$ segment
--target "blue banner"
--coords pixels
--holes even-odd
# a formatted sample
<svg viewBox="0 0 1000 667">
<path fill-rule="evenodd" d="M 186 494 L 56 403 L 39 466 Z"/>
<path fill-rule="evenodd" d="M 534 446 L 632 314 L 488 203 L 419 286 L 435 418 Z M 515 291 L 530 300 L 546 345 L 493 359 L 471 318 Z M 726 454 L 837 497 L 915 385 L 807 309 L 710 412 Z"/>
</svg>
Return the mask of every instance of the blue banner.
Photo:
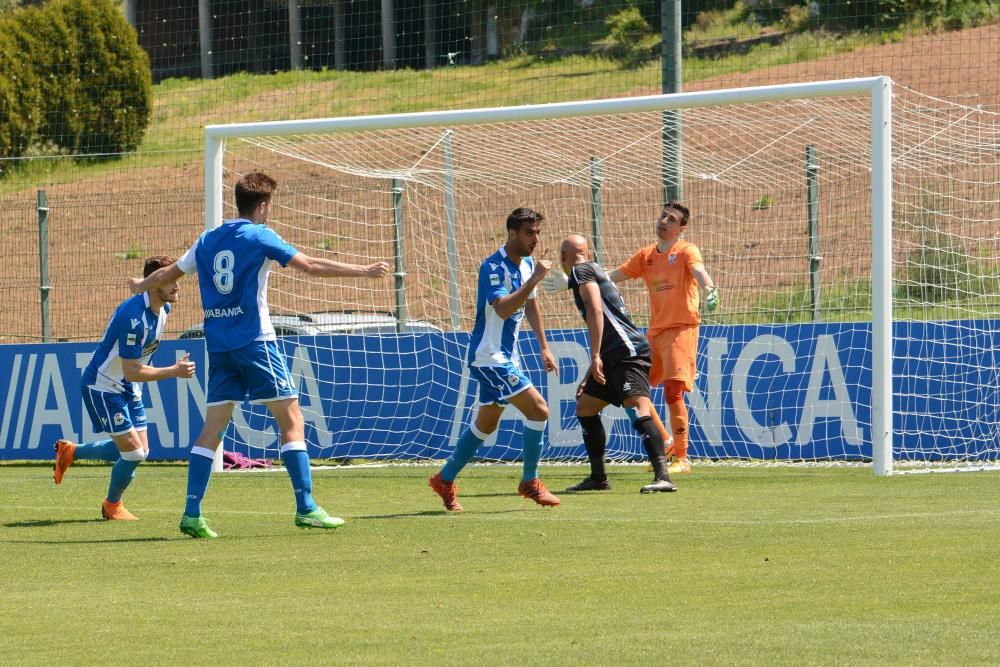
<svg viewBox="0 0 1000 667">
<path fill-rule="evenodd" d="M 865 460 L 871 458 L 871 327 L 863 322 L 766 326 L 702 326 L 696 387 L 687 397 L 690 416 L 690 453 L 697 457 L 809 460 Z M 464 366 L 468 333 L 418 333 L 401 335 L 293 337 L 279 339 L 299 389 L 311 454 L 326 458 L 445 458 L 475 410 L 476 388 Z M 927 322 L 897 323 L 894 332 L 894 444 L 909 458 L 968 458 L 996 451 L 998 321 Z M 54 442 L 58 437 L 86 443 L 98 438 L 83 407 L 78 383 L 95 345 L 90 342 L 0 346 L 0 377 L 7 378 L 1 390 L 0 459 L 52 459 Z M 205 396 L 206 353 L 202 339 L 163 341 L 151 363 L 164 367 L 188 352 L 199 368 L 191 380 L 168 380 L 144 385 L 151 459 L 182 459 L 202 427 Z M 574 393 L 589 360 L 585 330 L 548 331 L 560 373 L 542 374 L 537 346 L 530 333 L 522 343 L 523 366 L 550 404 L 547 458 L 585 457 L 574 409 Z M 236 409 L 225 447 L 257 456 L 277 443 L 276 428 L 263 407 L 246 404 Z M 642 446 L 621 409 L 608 408 L 605 415 L 611 456 L 642 459 Z M 517 459 L 522 421 L 512 407 L 480 453 L 484 458 Z M 656 389 L 653 398 L 666 423 L 662 392 Z M 962 447 L 942 445 L 942 437 Z"/>
</svg>

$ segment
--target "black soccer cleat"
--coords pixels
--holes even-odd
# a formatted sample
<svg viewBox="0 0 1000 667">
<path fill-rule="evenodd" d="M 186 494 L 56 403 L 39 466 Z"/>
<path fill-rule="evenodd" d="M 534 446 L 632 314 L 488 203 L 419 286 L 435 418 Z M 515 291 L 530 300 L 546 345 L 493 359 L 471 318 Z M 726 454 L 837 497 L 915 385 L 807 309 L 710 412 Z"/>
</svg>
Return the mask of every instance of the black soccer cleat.
<svg viewBox="0 0 1000 667">
<path fill-rule="evenodd" d="M 571 493 L 587 491 L 599 491 L 610 490 L 611 488 L 610 482 L 606 479 L 602 481 L 595 480 L 591 477 L 588 477 L 578 484 L 568 487 L 565 491 Z"/>
<path fill-rule="evenodd" d="M 654 479 L 653 482 L 640 488 L 640 493 L 647 494 L 647 493 L 670 492 L 675 492 L 677 488 L 672 481 L 661 479 Z"/>
</svg>

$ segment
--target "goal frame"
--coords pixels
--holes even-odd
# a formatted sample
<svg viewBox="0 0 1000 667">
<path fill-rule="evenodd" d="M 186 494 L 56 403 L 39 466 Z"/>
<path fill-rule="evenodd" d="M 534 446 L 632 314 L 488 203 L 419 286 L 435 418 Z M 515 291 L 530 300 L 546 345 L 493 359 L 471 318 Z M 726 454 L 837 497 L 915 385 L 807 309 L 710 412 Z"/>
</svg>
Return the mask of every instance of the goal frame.
<svg viewBox="0 0 1000 667">
<path fill-rule="evenodd" d="M 691 108 L 830 97 L 867 95 L 870 101 L 872 278 L 872 469 L 876 476 L 891 475 L 893 471 L 892 332 L 892 155 L 892 80 L 886 76 L 871 77 L 622 98 L 478 109 L 210 125 L 205 127 L 205 229 L 211 229 L 220 225 L 223 219 L 223 158 L 226 140 L 257 136 L 275 136 L 317 133 L 334 133 L 551 119 L 625 113 L 679 111 Z"/>
</svg>

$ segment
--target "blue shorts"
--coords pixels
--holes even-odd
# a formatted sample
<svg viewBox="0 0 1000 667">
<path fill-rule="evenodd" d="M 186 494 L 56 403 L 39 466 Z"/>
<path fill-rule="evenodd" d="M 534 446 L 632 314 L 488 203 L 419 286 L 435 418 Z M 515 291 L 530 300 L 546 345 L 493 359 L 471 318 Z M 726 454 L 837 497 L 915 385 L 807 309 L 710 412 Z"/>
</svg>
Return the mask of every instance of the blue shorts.
<svg viewBox="0 0 1000 667">
<path fill-rule="evenodd" d="M 122 435 L 134 429 L 140 431 L 147 429 L 147 423 L 144 407 L 142 400 L 130 395 L 99 391 L 84 385 L 81 389 L 84 404 L 92 422 L 94 433 L 107 433 L 111 435 Z"/>
<path fill-rule="evenodd" d="M 256 341 L 235 350 L 208 353 L 208 387 L 206 401 L 207 405 L 230 403 L 242 403 L 248 396 L 251 403 L 262 403 L 293 398 L 298 396 L 283 354 L 279 350 L 276 341 Z"/>
<path fill-rule="evenodd" d="M 470 375 L 479 382 L 479 404 L 507 404 L 507 399 L 533 386 L 531 382 L 521 369 L 511 363 L 502 366 L 470 367 Z"/>
</svg>

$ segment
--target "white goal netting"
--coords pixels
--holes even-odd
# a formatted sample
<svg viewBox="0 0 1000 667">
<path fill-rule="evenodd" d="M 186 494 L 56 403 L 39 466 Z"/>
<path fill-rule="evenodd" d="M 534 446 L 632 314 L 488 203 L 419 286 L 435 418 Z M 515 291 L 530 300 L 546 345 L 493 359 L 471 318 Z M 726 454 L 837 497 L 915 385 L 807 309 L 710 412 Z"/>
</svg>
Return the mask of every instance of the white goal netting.
<svg viewBox="0 0 1000 667">
<path fill-rule="evenodd" d="M 475 389 L 463 366 L 473 320 L 477 267 L 506 240 L 504 221 L 512 208 L 527 205 L 545 214 L 544 247 L 535 255 L 555 260 L 560 239 L 574 231 L 591 236 L 600 262 L 611 270 L 654 239 L 654 225 L 667 185 L 680 186 L 693 218 L 685 237 L 699 247 L 722 296 L 722 308 L 702 320 L 697 388 L 689 397 L 692 457 L 774 461 L 869 461 L 872 457 L 872 114 L 869 96 L 859 95 L 547 119 L 249 137 L 227 140 L 224 161 L 226 217 L 232 216 L 230 186 L 243 173 L 261 169 L 280 180 L 270 225 L 304 252 L 353 263 L 390 262 L 395 276 L 378 281 L 344 280 L 310 281 L 291 271 L 277 271 L 271 278 L 271 307 L 300 388 L 309 442 L 321 456 L 346 459 L 445 459 L 474 409 Z M 994 353 L 1000 295 L 1000 203 L 1000 129 L 996 112 L 936 100 L 896 87 L 892 115 L 893 204 L 891 271 L 893 277 L 892 460 L 927 466 L 980 466 L 1000 459 L 1000 366 Z M 567 294 L 540 294 L 550 342 L 560 362 L 560 375 L 544 377 L 531 331 L 522 332 L 524 365 L 550 402 L 548 460 L 572 460 L 584 456 L 571 399 L 587 363 L 586 331 Z M 259 408 L 244 409 L 226 447 L 274 448 L 275 435 Z M 608 409 L 609 455 L 616 460 L 640 459 L 644 450 L 621 413 Z M 485 459 L 517 459 L 520 422 L 512 409 L 481 453 Z M 620 286 L 638 324 L 646 325 L 649 309 L 645 287 L 633 280 Z M 682 157 L 664 137 L 664 117 L 682 120 Z"/>
</svg>

